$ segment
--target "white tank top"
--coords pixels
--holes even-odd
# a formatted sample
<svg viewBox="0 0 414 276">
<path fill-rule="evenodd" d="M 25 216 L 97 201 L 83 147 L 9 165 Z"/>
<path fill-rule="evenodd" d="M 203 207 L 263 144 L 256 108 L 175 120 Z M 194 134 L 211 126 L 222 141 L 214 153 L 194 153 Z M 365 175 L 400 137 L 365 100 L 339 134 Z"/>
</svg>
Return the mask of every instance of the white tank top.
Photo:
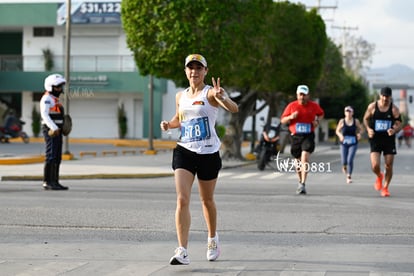
<svg viewBox="0 0 414 276">
<path fill-rule="evenodd" d="M 212 87 L 207 85 L 206 85 L 201 92 L 196 98 L 189 98 L 188 95 L 189 88 L 188 88 L 182 92 L 179 102 L 179 118 L 181 125 L 181 134 L 177 144 L 191 151 L 201 154 L 209 154 L 217 152 L 220 148 L 221 144 L 220 140 L 217 135 L 215 130 L 215 126 L 218 112 L 218 108 L 209 104 L 207 96 L 208 90 Z"/>
</svg>

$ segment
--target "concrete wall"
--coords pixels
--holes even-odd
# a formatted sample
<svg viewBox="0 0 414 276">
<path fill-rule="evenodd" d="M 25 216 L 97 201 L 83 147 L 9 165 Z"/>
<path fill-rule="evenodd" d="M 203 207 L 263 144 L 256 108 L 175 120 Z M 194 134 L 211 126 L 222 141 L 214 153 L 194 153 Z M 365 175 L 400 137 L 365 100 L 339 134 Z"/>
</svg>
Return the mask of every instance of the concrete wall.
<svg viewBox="0 0 414 276">
<path fill-rule="evenodd" d="M 79 71 L 84 72 L 93 71 L 137 71 L 134 61 L 132 53 L 127 47 L 125 34 L 120 26 L 83 26 L 73 25 L 71 35 L 71 71 Z M 54 66 L 53 70 L 62 72 L 65 68 L 66 41 L 66 30 L 61 26 L 54 27 L 54 37 L 33 37 L 33 26 L 28 26 L 23 28 L 23 46 L 22 50 L 24 58 L 24 71 L 41 71 L 45 70 L 44 66 L 43 49 L 50 49 L 53 54 Z"/>
<path fill-rule="evenodd" d="M 143 137 L 143 101 L 142 94 L 114 93 L 98 93 L 89 96 L 83 95 L 76 97 L 70 99 L 69 109 L 73 122 L 73 129 L 70 136 L 76 138 L 114 138 L 118 137 L 118 131 L 117 110 L 119 105 L 123 104 L 126 112 L 128 128 L 127 138 L 133 138 L 135 139 Z M 30 137 L 33 135 L 31 125 L 32 121 L 31 114 L 33 106 L 39 111 L 39 102 L 33 102 L 33 93 L 29 91 L 24 91 L 22 99 L 23 110 L 22 120 L 26 122 L 24 129 Z"/>
</svg>

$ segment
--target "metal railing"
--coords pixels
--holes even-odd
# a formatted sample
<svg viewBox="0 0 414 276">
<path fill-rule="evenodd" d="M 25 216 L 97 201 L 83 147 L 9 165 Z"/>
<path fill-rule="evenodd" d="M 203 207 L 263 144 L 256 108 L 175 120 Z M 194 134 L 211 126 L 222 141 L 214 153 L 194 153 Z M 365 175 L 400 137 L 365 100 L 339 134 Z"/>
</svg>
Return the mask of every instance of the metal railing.
<svg viewBox="0 0 414 276">
<path fill-rule="evenodd" d="M 104 72 L 108 71 L 115 72 L 132 72 L 137 70 L 133 56 L 125 55 L 101 55 L 97 56 L 85 55 L 72 55 L 70 58 L 70 71 L 91 72 Z M 45 61 L 43 55 L 27 55 L 23 56 L 17 55 L 0 55 L 0 71 L 45 71 Z M 53 65 L 52 70 L 57 71 L 64 71 L 65 61 L 65 56 L 53 56 Z"/>
<path fill-rule="evenodd" d="M 23 69 L 23 67 L 22 56 L 8 55 L 1 55 L 0 58 L 0 71 L 22 71 Z"/>
</svg>

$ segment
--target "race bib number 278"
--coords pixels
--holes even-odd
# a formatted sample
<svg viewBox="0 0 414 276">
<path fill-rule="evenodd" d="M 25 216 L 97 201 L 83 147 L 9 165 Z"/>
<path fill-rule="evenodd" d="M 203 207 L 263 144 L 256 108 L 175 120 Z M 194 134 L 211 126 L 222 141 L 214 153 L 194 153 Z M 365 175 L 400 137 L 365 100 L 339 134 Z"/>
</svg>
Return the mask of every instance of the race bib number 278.
<svg viewBox="0 0 414 276">
<path fill-rule="evenodd" d="M 202 140 L 209 139 L 211 135 L 209 126 L 208 117 L 202 117 L 200 118 L 195 118 L 188 121 L 182 122 L 181 123 L 181 142 L 189 142 L 198 141 Z"/>
</svg>

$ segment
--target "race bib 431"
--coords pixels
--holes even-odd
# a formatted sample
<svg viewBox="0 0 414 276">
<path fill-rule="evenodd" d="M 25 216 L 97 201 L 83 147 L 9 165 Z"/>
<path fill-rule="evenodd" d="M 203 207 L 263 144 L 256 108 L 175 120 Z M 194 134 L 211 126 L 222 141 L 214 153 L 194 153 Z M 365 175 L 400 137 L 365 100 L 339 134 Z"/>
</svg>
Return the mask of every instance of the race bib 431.
<svg viewBox="0 0 414 276">
<path fill-rule="evenodd" d="M 295 126 L 296 132 L 296 134 L 304 134 L 311 133 L 311 124 L 309 123 L 296 123 L 296 128 Z"/>
</svg>

